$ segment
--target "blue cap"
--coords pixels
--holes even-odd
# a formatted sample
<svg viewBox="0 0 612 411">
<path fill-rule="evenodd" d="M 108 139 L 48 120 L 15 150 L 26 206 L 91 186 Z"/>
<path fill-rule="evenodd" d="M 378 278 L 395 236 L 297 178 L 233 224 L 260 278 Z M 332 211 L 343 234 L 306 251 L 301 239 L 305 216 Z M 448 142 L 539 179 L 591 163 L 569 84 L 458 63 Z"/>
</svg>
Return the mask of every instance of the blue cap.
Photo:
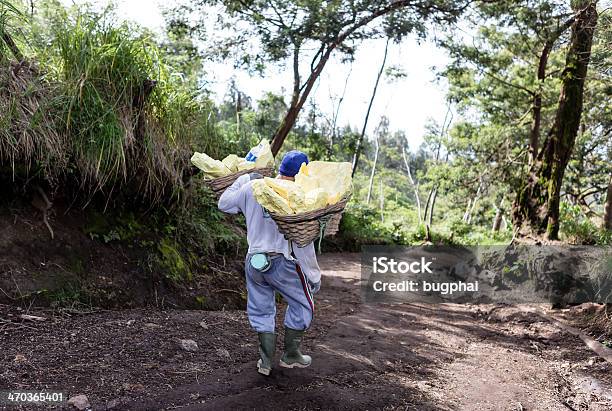
<svg viewBox="0 0 612 411">
<path fill-rule="evenodd" d="M 306 154 L 300 151 L 296 150 L 292 150 L 285 154 L 280 165 L 279 172 L 281 175 L 289 177 L 294 177 L 299 171 L 302 164 L 304 163 L 308 164 L 309 160 Z"/>
</svg>

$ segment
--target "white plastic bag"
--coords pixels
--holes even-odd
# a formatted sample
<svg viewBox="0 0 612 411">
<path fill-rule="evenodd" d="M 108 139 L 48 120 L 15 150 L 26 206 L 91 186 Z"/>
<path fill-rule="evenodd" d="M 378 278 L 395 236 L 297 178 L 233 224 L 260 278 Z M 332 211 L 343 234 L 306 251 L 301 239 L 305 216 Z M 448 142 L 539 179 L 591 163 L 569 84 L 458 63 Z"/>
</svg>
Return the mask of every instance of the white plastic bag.
<svg viewBox="0 0 612 411">
<path fill-rule="evenodd" d="M 268 140 L 263 139 L 258 145 L 252 148 L 244 159 L 250 162 L 254 162 L 256 168 L 261 168 L 272 167 L 274 164 L 274 160 Z"/>
</svg>

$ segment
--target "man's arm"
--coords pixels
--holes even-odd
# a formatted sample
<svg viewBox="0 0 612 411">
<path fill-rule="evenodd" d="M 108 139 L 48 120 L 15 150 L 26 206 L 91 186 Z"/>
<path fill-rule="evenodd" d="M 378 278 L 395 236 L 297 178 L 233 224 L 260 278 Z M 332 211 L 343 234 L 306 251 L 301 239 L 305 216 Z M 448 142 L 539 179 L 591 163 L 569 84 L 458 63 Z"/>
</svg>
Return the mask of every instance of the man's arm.
<svg viewBox="0 0 612 411">
<path fill-rule="evenodd" d="M 244 212 L 245 200 L 243 186 L 250 181 L 250 177 L 248 173 L 237 178 L 232 185 L 228 187 L 220 197 L 218 203 L 218 207 L 221 211 L 232 214 L 236 214 L 240 212 Z"/>
</svg>

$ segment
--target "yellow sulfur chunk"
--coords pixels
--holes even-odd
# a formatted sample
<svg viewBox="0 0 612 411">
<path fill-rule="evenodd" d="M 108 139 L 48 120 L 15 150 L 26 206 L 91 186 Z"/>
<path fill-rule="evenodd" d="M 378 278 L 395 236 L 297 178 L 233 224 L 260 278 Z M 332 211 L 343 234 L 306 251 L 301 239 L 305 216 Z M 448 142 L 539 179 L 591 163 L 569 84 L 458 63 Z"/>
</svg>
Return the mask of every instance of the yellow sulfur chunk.
<svg viewBox="0 0 612 411">
<path fill-rule="evenodd" d="M 305 194 L 300 188 L 289 193 L 288 199 L 290 205 L 296 214 L 303 211 L 300 211 L 306 208 L 305 199 Z"/>
<path fill-rule="evenodd" d="M 302 163 L 302 164 L 298 173 L 299 174 L 307 176 L 309 175 L 308 172 L 308 165 L 306 163 Z"/>
<path fill-rule="evenodd" d="M 330 194 L 328 195 L 327 204 L 330 205 L 338 203 L 342 198 L 341 195 L 341 193 L 333 193 L 335 194 Z"/>
<path fill-rule="evenodd" d="M 315 189 L 319 188 L 319 183 L 320 183 L 318 179 L 307 174 L 304 174 L 300 171 L 295 177 L 295 183 L 302 188 L 302 190 L 306 193 Z M 304 168 L 304 165 L 301 167 Z"/>
<path fill-rule="evenodd" d="M 271 212 L 283 215 L 293 214 L 293 210 L 290 206 L 288 201 L 280 195 L 262 179 L 252 181 L 252 188 L 254 196 L 258 203 Z"/>
<path fill-rule="evenodd" d="M 307 165 L 303 164 L 299 172 L 295 177 L 296 184 L 300 186 L 305 192 L 308 198 L 309 193 L 311 200 L 322 194 L 310 194 L 314 190 L 321 189 L 327 193 L 326 205 L 334 204 L 338 202 L 352 191 L 352 182 L 351 175 L 352 167 L 350 162 L 335 162 L 313 161 Z M 320 196 L 316 204 L 321 204 Z"/>
<path fill-rule="evenodd" d="M 231 173 L 230 169 L 222 162 L 218 160 L 213 159 L 204 153 L 195 152 L 191 158 L 191 162 L 202 171 L 206 179 L 210 179 L 220 177 L 227 175 Z"/>
<path fill-rule="evenodd" d="M 316 188 L 318 189 L 312 190 L 307 192 L 305 196 L 305 211 L 310 211 L 326 207 L 328 204 L 328 200 L 329 194 L 325 190 L 321 188 Z"/>
<path fill-rule="evenodd" d="M 240 161 L 240 159 L 237 155 L 233 154 L 230 154 L 222 160 L 222 163 L 233 173 L 238 171 L 238 165 Z"/>
<path fill-rule="evenodd" d="M 238 171 L 242 171 L 251 169 L 255 168 L 255 162 L 248 161 L 244 159 L 240 159 L 240 160 L 237 165 L 237 169 Z"/>
<path fill-rule="evenodd" d="M 352 191 L 351 168 L 351 163 L 342 163 L 314 161 L 307 165 L 303 164 L 295 177 L 295 181 L 267 177 L 253 182 L 253 190 L 256 200 L 269 211 L 283 215 L 313 211 L 338 202 Z"/>
<path fill-rule="evenodd" d="M 265 177 L 264 180 L 268 186 L 269 186 L 278 194 L 285 199 L 293 210 L 302 209 L 305 207 L 305 196 L 303 191 L 300 186 L 293 181 L 276 178 Z"/>
<path fill-rule="evenodd" d="M 335 162 L 313 161 L 308 164 L 307 168 L 308 176 L 316 179 L 318 183 L 318 187 L 322 188 L 329 193 L 330 197 L 339 199 L 336 202 L 348 195 L 352 190 L 352 180 L 351 176 L 352 170 L 352 165 L 348 162 Z"/>
<path fill-rule="evenodd" d="M 265 177 L 264 180 L 268 186 L 272 188 L 280 195 L 285 198 L 288 198 L 288 193 L 299 188 L 294 181 L 281 179 L 279 178 L 275 178 Z"/>
</svg>

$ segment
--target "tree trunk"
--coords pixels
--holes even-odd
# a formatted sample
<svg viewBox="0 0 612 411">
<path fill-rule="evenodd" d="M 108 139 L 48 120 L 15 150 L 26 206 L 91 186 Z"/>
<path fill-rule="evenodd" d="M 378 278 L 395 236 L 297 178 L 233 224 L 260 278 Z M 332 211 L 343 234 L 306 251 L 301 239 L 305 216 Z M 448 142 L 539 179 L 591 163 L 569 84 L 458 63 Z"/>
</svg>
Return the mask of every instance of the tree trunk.
<svg viewBox="0 0 612 411">
<path fill-rule="evenodd" d="M 240 133 L 240 116 L 242 108 L 241 93 L 242 92 L 238 91 L 236 101 L 235 114 L 236 112 L 236 121 L 237 126 L 236 128 L 238 136 Z"/>
<path fill-rule="evenodd" d="M 413 0 L 395 0 L 384 7 L 357 21 L 336 37 L 332 43 L 324 42 L 320 49 L 320 53 L 321 57 L 316 65 L 311 64 L 311 73 L 304 86 L 297 85 L 301 95 L 295 104 L 291 104 L 281 125 L 276 132 L 271 144 L 271 149 L 275 157 L 282 146 L 286 137 L 294 125 L 300 110 L 311 92 L 313 86 L 320 75 L 328 60 L 332 52 L 354 33 L 371 22 L 379 18 L 402 8 L 413 5 Z M 467 5 L 460 5 L 454 9 L 450 7 L 444 11 L 449 13 L 460 12 L 464 10 Z M 443 11 L 439 6 L 434 4 L 427 8 L 434 10 Z M 298 71 L 298 65 L 294 63 L 294 72 Z M 319 53 L 315 56 L 318 57 Z"/>
<path fill-rule="evenodd" d="M 381 178 L 380 183 L 379 197 L 380 203 L 380 210 L 381 222 L 385 223 L 384 222 L 384 201 L 383 186 L 383 182 Z"/>
<path fill-rule="evenodd" d="M 428 215 L 431 201 L 433 193 L 435 189 L 435 187 L 431 188 L 433 189 L 430 189 L 424 209 L 423 222 L 426 223 L 428 219 Z"/>
<path fill-rule="evenodd" d="M 541 121 L 542 97 L 542 90 L 541 90 L 546 74 L 546 68 L 549 55 L 553 45 L 551 41 L 546 43 L 540 56 L 537 74 L 537 78 L 539 83 L 538 88 L 533 96 L 533 120 L 529 142 L 529 164 L 533 164 L 536 159 L 539 145 Z"/>
<path fill-rule="evenodd" d="M 425 241 L 430 242 L 432 241 L 431 232 L 431 227 L 433 219 L 433 215 L 437 193 L 437 187 L 434 187 L 429 193 L 425 208 L 424 222 L 425 224 Z"/>
<path fill-rule="evenodd" d="M 467 221 L 471 207 L 472 201 L 471 197 L 470 199 L 469 197 L 462 220 L 463 222 L 467 222 Z"/>
<path fill-rule="evenodd" d="M 417 209 L 418 215 L 418 219 L 419 225 L 423 221 L 420 200 L 419 196 L 418 183 L 415 183 L 411 173 L 408 160 L 407 161 L 406 149 L 404 146 L 402 150 L 403 154 L 403 158 L 404 162 L 407 172 L 409 180 L 412 186 L 414 191 Z"/>
<path fill-rule="evenodd" d="M 604 228 L 612 231 L 612 178 L 610 178 L 607 190 L 607 195 L 605 209 L 603 224 Z"/>
<path fill-rule="evenodd" d="M 354 177 L 357 168 L 365 134 L 371 110 L 377 91 L 381 77 L 382 77 L 386 63 L 388 53 L 389 39 L 387 39 L 383 58 L 382 63 L 379 70 L 371 97 L 369 103 L 359 140 L 357 142 L 353 159 L 352 170 L 352 176 Z"/>
<path fill-rule="evenodd" d="M 479 179 L 479 184 L 474 198 L 468 204 L 468 210 L 467 208 L 466 213 L 464 216 L 464 220 L 468 225 L 471 224 L 472 216 L 475 209 L 476 204 L 480 198 L 482 189 L 482 178 Z"/>
<path fill-rule="evenodd" d="M 294 85 L 292 99 L 286 114 L 279 128 L 276 132 L 271 144 L 271 151 L 275 157 L 278 153 L 286 137 L 293 127 L 298 117 L 299 113 L 302 108 L 333 51 L 337 45 L 330 46 L 323 54 L 317 65 L 314 67 L 304 85 L 300 86 L 301 83 L 299 71 L 299 63 L 300 43 L 294 46 L 293 66 L 294 74 Z"/>
<path fill-rule="evenodd" d="M 371 172 L 368 191 L 367 195 L 366 204 L 369 204 L 370 202 L 373 185 L 373 182 L 375 174 L 377 163 L 379 151 L 379 139 L 377 136 L 376 141 L 376 147 L 374 160 Z"/>
<path fill-rule="evenodd" d="M 527 180 L 519 190 L 513 209 L 513 218 L 518 236 L 546 236 L 549 240 L 558 239 L 560 191 L 565 170 L 573 149 L 580 123 L 583 105 L 584 85 L 588 67 L 595 28 L 597 23 L 596 0 L 578 12 L 572 27 L 571 41 L 567 52 L 565 67 L 561 76 L 562 84 L 555 120 L 534 163 L 530 166 Z"/>
<path fill-rule="evenodd" d="M 504 199 L 502 198 L 500 202 L 499 206 L 495 206 L 496 210 L 496 213 L 493 221 L 492 228 L 492 233 L 496 233 L 499 232 L 503 221 L 503 214 L 504 212 L 503 207 Z"/>
<path fill-rule="evenodd" d="M 529 165 L 535 163 L 537 156 L 539 145 L 541 122 L 542 96 L 542 90 L 543 84 L 546 78 L 546 69 L 550 53 L 555 43 L 564 32 L 569 29 L 574 20 L 574 16 L 559 27 L 548 39 L 545 43 L 540 55 L 537 73 L 538 86 L 536 90 L 533 94 L 533 119 L 529 142 Z"/>
<path fill-rule="evenodd" d="M 347 89 L 348 84 L 352 71 L 352 62 L 348 73 L 345 79 L 344 86 L 341 97 L 339 99 L 335 110 L 334 111 L 332 120 L 330 140 L 328 148 L 328 152 L 327 154 L 328 160 L 331 160 L 333 155 L 333 145 L 335 141 L 337 130 L 337 122 L 339 115 L 341 106 L 344 100 Z"/>
<path fill-rule="evenodd" d="M 437 187 L 433 192 L 432 196 L 430 209 L 429 212 L 428 222 L 427 226 L 431 228 L 432 224 L 435 205 L 437 194 Z"/>
</svg>

